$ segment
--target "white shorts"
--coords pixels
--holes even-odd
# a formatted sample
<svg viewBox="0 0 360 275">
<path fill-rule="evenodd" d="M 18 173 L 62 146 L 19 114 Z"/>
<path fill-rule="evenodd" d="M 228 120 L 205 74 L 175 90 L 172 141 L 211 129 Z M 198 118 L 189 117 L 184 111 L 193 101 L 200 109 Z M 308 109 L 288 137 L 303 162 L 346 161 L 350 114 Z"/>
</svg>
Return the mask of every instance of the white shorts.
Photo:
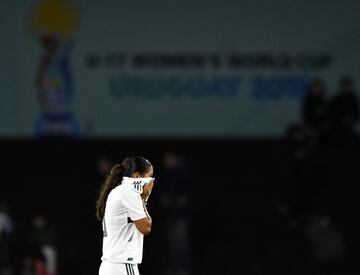
<svg viewBox="0 0 360 275">
<path fill-rule="evenodd" d="M 109 261 L 102 261 L 102 262 L 99 269 L 99 275 L 140 275 L 139 273 L 138 266 L 137 264 L 133 264 L 117 263 L 118 264 L 107 262 Z"/>
</svg>

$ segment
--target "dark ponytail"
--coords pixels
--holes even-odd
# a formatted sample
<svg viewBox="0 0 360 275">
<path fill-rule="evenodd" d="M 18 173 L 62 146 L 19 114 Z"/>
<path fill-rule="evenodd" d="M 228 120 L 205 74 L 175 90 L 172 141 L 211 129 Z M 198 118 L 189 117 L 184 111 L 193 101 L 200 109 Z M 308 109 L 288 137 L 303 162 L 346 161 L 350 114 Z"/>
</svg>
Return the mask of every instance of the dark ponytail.
<svg viewBox="0 0 360 275">
<path fill-rule="evenodd" d="M 110 173 L 101 187 L 98 199 L 96 203 L 96 216 L 99 221 L 103 219 L 105 211 L 105 207 L 107 198 L 111 190 L 117 186 L 119 182 L 122 177 L 123 170 L 123 166 L 118 164 L 114 166 L 113 166 Z"/>
<path fill-rule="evenodd" d="M 123 176 L 130 177 L 133 173 L 138 172 L 142 175 L 146 174 L 152 166 L 150 162 L 144 158 L 139 156 L 133 156 L 127 158 L 120 164 L 113 166 L 110 173 L 103 184 L 100 189 L 98 200 L 96 202 L 96 216 L 99 221 L 103 219 L 105 212 L 106 201 L 109 194 L 121 181 Z"/>
</svg>

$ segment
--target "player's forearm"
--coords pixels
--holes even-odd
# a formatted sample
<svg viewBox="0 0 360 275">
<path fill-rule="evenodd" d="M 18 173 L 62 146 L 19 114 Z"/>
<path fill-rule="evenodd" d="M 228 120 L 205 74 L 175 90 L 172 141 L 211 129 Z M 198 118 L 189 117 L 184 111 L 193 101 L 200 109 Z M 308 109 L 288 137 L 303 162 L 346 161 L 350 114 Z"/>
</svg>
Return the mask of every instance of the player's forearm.
<svg viewBox="0 0 360 275">
<path fill-rule="evenodd" d="M 148 233 L 150 233 L 152 225 L 152 219 L 149 214 L 146 206 L 146 202 L 144 198 L 143 201 L 143 205 L 144 209 L 147 219 L 148 223 L 147 228 L 148 226 Z"/>
<path fill-rule="evenodd" d="M 151 226 L 152 220 L 149 214 L 146 206 L 146 202 L 144 198 L 143 200 L 143 204 L 144 210 L 148 219 L 150 223 Z"/>
</svg>

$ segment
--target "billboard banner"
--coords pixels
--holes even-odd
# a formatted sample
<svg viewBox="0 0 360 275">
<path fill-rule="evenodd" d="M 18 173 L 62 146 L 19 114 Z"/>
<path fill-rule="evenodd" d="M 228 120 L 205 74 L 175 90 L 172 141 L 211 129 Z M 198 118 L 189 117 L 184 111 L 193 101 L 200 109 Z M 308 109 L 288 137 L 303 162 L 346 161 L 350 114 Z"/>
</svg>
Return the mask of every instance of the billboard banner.
<svg viewBox="0 0 360 275">
<path fill-rule="evenodd" d="M 326 10 L 320 3 L 294 3 L 290 7 L 287 1 L 266 2 L 258 0 L 221 2 L 217 1 L 182 1 L 175 5 L 164 0 L 155 2 L 111 1 L 30 0 L 26 1 L 2 1 L 0 34 L 5 40 L 0 46 L 1 65 L 0 135 L 26 137 L 60 136 L 81 137 L 246 137 L 258 136 L 275 137 L 283 134 L 288 123 L 301 120 L 301 102 L 310 79 L 315 76 L 324 79 L 330 96 L 336 90 L 339 78 L 346 74 L 359 83 L 359 64 L 353 60 L 360 60 L 360 24 L 355 6 L 360 7 L 357 0 L 348 5 L 328 2 Z"/>
</svg>

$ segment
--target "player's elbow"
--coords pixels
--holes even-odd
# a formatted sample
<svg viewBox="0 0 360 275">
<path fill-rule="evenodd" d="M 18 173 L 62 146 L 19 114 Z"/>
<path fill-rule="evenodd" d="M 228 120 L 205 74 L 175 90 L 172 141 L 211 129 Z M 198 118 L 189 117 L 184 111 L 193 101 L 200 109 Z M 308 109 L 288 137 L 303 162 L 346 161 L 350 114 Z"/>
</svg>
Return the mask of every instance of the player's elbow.
<svg viewBox="0 0 360 275">
<path fill-rule="evenodd" d="M 150 234 L 151 230 L 151 226 L 148 227 L 141 233 L 146 236 Z"/>
<path fill-rule="evenodd" d="M 151 231 L 151 227 L 149 224 L 148 226 L 144 226 L 138 227 L 137 228 L 140 232 L 141 233 L 146 236 L 147 235 L 149 235 Z"/>
<path fill-rule="evenodd" d="M 145 218 L 138 221 L 135 221 L 135 224 L 138 230 L 144 235 L 149 235 L 151 231 L 152 223 L 151 219 Z"/>
</svg>

